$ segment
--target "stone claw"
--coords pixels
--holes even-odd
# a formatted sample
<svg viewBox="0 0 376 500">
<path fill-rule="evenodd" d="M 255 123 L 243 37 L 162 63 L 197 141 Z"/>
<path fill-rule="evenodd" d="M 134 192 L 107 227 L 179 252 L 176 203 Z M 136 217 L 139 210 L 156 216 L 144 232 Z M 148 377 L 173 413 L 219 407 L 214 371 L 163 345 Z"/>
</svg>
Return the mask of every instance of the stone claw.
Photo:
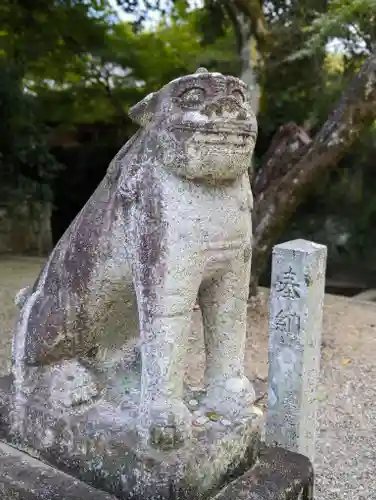
<svg viewBox="0 0 376 500">
<path fill-rule="evenodd" d="M 176 447 L 181 441 L 178 434 L 175 426 L 164 426 L 166 427 L 158 426 L 152 426 L 150 430 L 150 441 L 152 446 L 159 448 L 163 450 L 172 449 Z"/>
<path fill-rule="evenodd" d="M 97 387 L 94 383 L 90 381 L 87 385 L 83 384 L 83 385 L 72 388 L 70 396 L 71 400 L 71 406 L 76 406 L 87 403 L 91 402 L 98 397 L 99 392 Z"/>
<path fill-rule="evenodd" d="M 162 449 L 170 449 L 175 448 L 191 437 L 192 416 L 190 412 L 183 402 L 179 401 L 168 402 L 167 400 L 162 402 L 154 402 L 142 412 L 141 419 L 141 433 L 152 446 Z"/>
<path fill-rule="evenodd" d="M 99 395 L 99 390 L 97 384 L 89 370 L 76 360 L 67 360 L 61 364 L 57 364 L 53 367 L 50 385 L 51 398 L 54 404 L 69 408 L 83 404 L 93 402 Z"/>
<path fill-rule="evenodd" d="M 208 408 L 223 416 L 231 418 L 235 416 L 241 416 L 248 413 L 251 409 L 256 398 L 255 391 L 251 382 L 244 376 L 233 377 L 223 381 L 220 383 L 216 382 L 208 385 L 203 404 Z"/>
</svg>

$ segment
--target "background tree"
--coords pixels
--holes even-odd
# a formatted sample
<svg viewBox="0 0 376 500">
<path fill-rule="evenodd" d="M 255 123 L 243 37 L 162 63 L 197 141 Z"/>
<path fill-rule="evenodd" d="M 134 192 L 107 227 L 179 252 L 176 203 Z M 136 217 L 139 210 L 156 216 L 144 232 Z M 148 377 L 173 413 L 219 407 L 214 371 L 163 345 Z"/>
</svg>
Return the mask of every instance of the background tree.
<svg viewBox="0 0 376 500">
<path fill-rule="evenodd" d="M 343 84 L 349 81 L 338 104 L 330 111 L 328 119 L 320 126 L 320 117 L 316 115 L 316 133 L 312 140 L 305 132 L 304 127 L 293 125 L 279 129 L 280 138 L 271 143 L 271 150 L 266 153 L 265 162 L 256 174 L 254 183 L 255 187 L 254 238 L 255 250 L 253 260 L 253 292 L 255 292 L 258 280 L 266 266 L 271 248 L 283 233 L 289 220 L 299 206 L 306 198 L 310 190 L 330 168 L 336 167 L 343 156 L 359 137 L 362 132 L 373 124 L 376 114 L 376 55 L 373 51 L 375 4 L 374 0 L 359 0 L 355 9 L 353 2 L 333 2 L 328 4 L 329 9 L 326 15 L 320 15 L 304 30 L 310 35 L 302 49 L 293 51 L 282 63 L 287 65 L 322 52 L 324 43 L 335 37 L 337 42 L 343 42 L 344 59 Z M 362 63 L 361 69 L 353 76 L 354 69 Z M 350 44 L 354 31 L 357 33 L 356 40 Z M 345 47 L 352 46 L 352 52 L 345 51 Z M 349 71 L 349 57 L 353 71 Z M 352 24 L 341 25 L 346 20 Z M 364 21 L 367 15 L 370 23 Z"/>
<path fill-rule="evenodd" d="M 0 7 L 0 18 L 2 30 L 0 34 L 0 107 L 2 119 L 1 125 L 0 164 L 0 197 L 3 204 L 16 203 L 27 200 L 40 200 L 51 199 L 50 183 L 58 168 L 58 163 L 50 151 L 46 141 L 46 124 L 43 119 L 43 105 L 39 91 L 43 86 L 63 84 L 64 77 L 75 58 L 93 46 L 100 47 L 103 39 L 105 14 L 100 9 L 101 16 L 94 19 L 88 15 L 93 6 L 82 2 L 47 1 L 39 0 L 31 4 L 20 0 L 12 1 L 5 0 Z"/>
<path fill-rule="evenodd" d="M 266 266 L 272 245 L 291 231 L 299 234 L 299 227 L 307 228 L 306 218 L 315 219 L 316 227 L 325 226 L 326 209 L 335 212 L 335 207 L 328 202 L 338 196 L 332 181 L 343 187 L 355 184 L 354 178 L 368 178 L 374 142 L 370 129 L 374 119 L 374 79 L 375 0 L 300 0 L 282 1 L 206 0 L 196 8 L 183 0 L 146 2 L 117 0 L 118 6 L 133 17 L 133 22 L 121 22 L 110 0 L 40 0 L 32 2 L 5 0 L 0 7 L 0 17 L 3 29 L 0 35 L 0 104 L 3 114 L 0 173 L 3 199 L 18 191 L 23 196 L 54 195 L 55 204 L 70 209 L 58 232 L 62 231 L 83 204 L 103 175 L 110 158 L 135 129 L 126 115 L 129 107 L 144 96 L 181 74 L 194 71 L 199 66 L 243 77 L 253 89 L 254 108 L 258 111 L 259 133 L 252 176 L 255 196 L 254 229 L 255 234 L 254 275 L 256 284 Z M 347 152 L 351 146 L 363 159 L 358 168 L 341 168 L 350 157 Z M 311 214 L 320 204 L 323 220 Z M 349 238 L 348 256 L 357 251 Z M 157 12 L 160 18 L 151 25 L 149 21 Z M 361 231 L 360 224 L 351 226 L 351 231 Z M 364 207 L 365 213 L 373 213 L 370 207 Z M 333 54 L 333 46 L 339 47 L 339 52 Z"/>
</svg>

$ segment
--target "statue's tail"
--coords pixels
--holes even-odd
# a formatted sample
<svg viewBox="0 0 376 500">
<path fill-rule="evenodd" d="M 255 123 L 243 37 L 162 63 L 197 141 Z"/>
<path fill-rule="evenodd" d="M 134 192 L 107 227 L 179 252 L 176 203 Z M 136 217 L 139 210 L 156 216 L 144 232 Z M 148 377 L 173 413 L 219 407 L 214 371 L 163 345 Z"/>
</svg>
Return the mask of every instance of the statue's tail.
<svg viewBox="0 0 376 500">
<path fill-rule="evenodd" d="M 32 292 L 32 288 L 33 287 L 30 286 L 23 288 L 16 294 L 15 299 L 14 301 L 16 306 L 20 308 L 21 310 L 26 301 L 31 294 Z"/>
</svg>

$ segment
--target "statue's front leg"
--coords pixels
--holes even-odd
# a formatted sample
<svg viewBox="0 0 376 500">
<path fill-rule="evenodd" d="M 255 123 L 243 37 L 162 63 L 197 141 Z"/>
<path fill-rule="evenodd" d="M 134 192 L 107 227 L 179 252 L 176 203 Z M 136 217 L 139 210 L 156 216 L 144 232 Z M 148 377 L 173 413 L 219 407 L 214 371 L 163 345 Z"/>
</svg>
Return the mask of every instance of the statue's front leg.
<svg viewBox="0 0 376 500">
<path fill-rule="evenodd" d="M 172 255 L 159 268 L 164 270 L 158 274 L 158 265 L 155 269 L 156 273 L 150 280 L 141 279 L 138 288 L 138 295 L 140 324 L 142 369 L 141 384 L 140 430 L 146 440 L 157 446 L 169 448 L 191 436 L 191 414 L 183 402 L 183 385 L 186 349 L 190 330 L 192 313 L 201 276 L 193 259 L 186 259 L 187 252 L 179 252 L 179 262 L 175 262 Z"/>
<path fill-rule="evenodd" d="M 255 393 L 252 385 L 245 375 L 244 370 L 244 364 L 246 333 L 248 287 L 250 274 L 250 249 L 246 249 L 237 260 L 233 261 L 229 269 L 219 272 L 213 277 L 203 283 L 199 293 L 199 300 L 203 318 L 206 358 L 206 368 L 205 375 L 206 395 L 205 402 L 206 406 L 220 414 L 230 417 L 248 412 L 255 399 Z"/>
</svg>

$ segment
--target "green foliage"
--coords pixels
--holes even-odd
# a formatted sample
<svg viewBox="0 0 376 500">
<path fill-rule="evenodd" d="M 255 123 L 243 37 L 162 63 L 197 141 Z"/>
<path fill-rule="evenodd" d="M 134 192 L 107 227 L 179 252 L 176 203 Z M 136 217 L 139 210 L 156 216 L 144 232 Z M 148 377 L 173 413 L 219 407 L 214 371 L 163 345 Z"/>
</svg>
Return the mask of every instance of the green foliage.
<svg viewBox="0 0 376 500">
<path fill-rule="evenodd" d="M 352 258 L 363 258 L 367 261 L 374 261 L 376 257 L 376 251 L 374 243 L 374 236 L 372 228 L 376 225 L 376 182 L 374 162 L 376 147 L 376 127 L 374 126 L 370 129 L 365 131 L 355 147 L 341 162 L 337 177 L 339 181 L 336 196 L 328 210 L 336 215 L 346 224 L 351 235 L 347 244 L 347 251 Z M 347 200 L 344 207 L 343 199 Z"/>
<path fill-rule="evenodd" d="M 363 133 L 352 150 L 345 156 L 336 169 L 324 178 L 301 207 L 294 217 L 284 234 L 282 240 L 297 238 L 302 236 L 326 244 L 329 251 L 329 268 L 354 266 L 355 261 L 360 269 L 371 269 L 375 272 L 376 249 L 374 242 L 374 229 L 376 222 L 376 182 L 374 162 L 376 147 L 376 128 L 372 127 Z"/>
<path fill-rule="evenodd" d="M 112 122 L 127 123 L 126 113 L 129 107 L 146 94 L 159 88 L 172 79 L 186 72 L 194 71 L 200 64 L 206 64 L 211 69 L 220 69 L 236 75 L 239 66 L 234 47 L 231 43 L 231 34 L 227 33 L 225 37 L 217 40 L 216 44 L 207 48 L 202 48 L 200 34 L 194 30 L 199 12 L 189 13 L 182 18 L 174 17 L 168 21 L 163 20 L 156 31 L 146 30 L 135 32 L 132 25 L 123 23 L 109 24 L 102 36 L 102 43 L 98 47 L 95 43 L 86 51 L 68 56 L 59 63 L 54 65 L 46 62 L 43 58 L 34 63 L 32 70 L 28 72 L 25 82 L 29 91 L 36 95 L 41 103 L 42 118 L 50 123 L 66 127 L 80 123 Z"/>
<path fill-rule="evenodd" d="M 259 78 L 262 88 L 256 165 L 260 165 L 273 133 L 281 125 L 291 121 L 309 126 L 313 133 L 320 127 L 348 80 L 375 44 L 376 19 L 376 0 L 275 0 L 263 3 L 263 11 L 259 1 L 227 0 L 223 2 L 204 1 L 202 8 L 191 11 L 186 0 L 160 1 L 116 0 L 125 12 L 134 14 L 136 23 L 121 23 L 114 13 L 109 0 L 3 0 L 0 6 L 0 111 L 2 117 L 0 143 L 0 199 L 51 198 L 51 186 L 60 166 L 48 146 L 47 124 L 56 131 L 74 130 L 82 125 L 89 125 L 101 131 L 100 137 L 90 144 L 82 145 L 68 155 L 59 154 L 69 169 L 71 185 L 78 186 L 92 167 L 100 179 L 99 161 L 105 169 L 112 153 L 134 130 L 127 116 L 128 108 L 150 92 L 158 89 L 172 79 L 201 67 L 239 76 L 242 69 L 239 48 L 239 13 L 244 18 L 258 42 L 257 48 L 262 56 Z M 365 134 L 353 156 L 347 158 L 337 177 L 323 179 L 302 212 L 316 211 L 323 215 L 334 214 L 337 206 L 351 218 L 358 209 L 365 216 L 354 221 L 352 232 L 365 242 L 368 220 L 374 220 L 375 213 L 373 193 L 372 170 L 375 142 L 374 135 Z M 153 29 L 144 21 L 157 11 L 161 14 L 159 24 Z M 327 42 L 339 42 L 340 53 L 327 52 Z M 346 192 L 348 203 L 345 208 L 340 201 Z M 75 206 L 79 206 L 79 199 L 74 199 Z M 91 167 L 97 157 L 98 165 Z M 78 189 L 75 197 L 82 196 Z"/>
<path fill-rule="evenodd" d="M 51 179 L 58 168 L 57 162 L 50 153 L 45 141 L 43 124 L 36 122 L 36 107 L 37 103 L 35 98 L 23 92 L 20 74 L 18 67 L 2 64 L 0 66 L 0 114 L 2 118 L 0 125 L 0 200 L 4 203 L 18 203 L 22 201 L 51 199 L 51 192 L 49 185 Z"/>
<path fill-rule="evenodd" d="M 39 0 L 31 2 L 19 0 L 3 0 L 0 7 L 0 16 L 2 29 L 1 36 L 1 47 L 5 55 L 24 67 L 24 70 L 39 78 L 47 77 L 61 81 L 65 65 L 70 63 L 72 58 L 102 44 L 108 18 L 108 13 L 101 10 L 100 2 L 95 2 L 60 0 Z"/>
<path fill-rule="evenodd" d="M 260 128 L 269 136 L 281 125 L 287 121 L 292 121 L 301 125 L 308 120 L 311 125 L 316 125 L 320 120 L 317 105 L 323 95 L 322 90 L 327 76 L 324 68 L 325 60 L 325 52 L 323 44 L 315 53 L 309 54 L 297 61 L 290 60 L 290 55 L 306 42 L 307 38 L 306 29 L 312 21 L 313 15 L 312 4 L 315 3 L 315 9 L 325 12 L 327 2 L 321 1 L 304 0 L 298 3 L 294 2 L 272 2 L 274 8 L 270 8 L 266 15 L 270 27 L 271 41 L 268 52 L 265 56 L 263 82 L 263 98 L 261 104 Z"/>
<path fill-rule="evenodd" d="M 342 160 L 336 170 L 322 178 L 320 184 L 311 191 L 310 196 L 302 206 L 284 235 L 284 239 L 301 235 L 303 226 L 305 236 L 327 244 L 329 248 L 330 261 L 348 265 L 355 260 L 361 259 L 367 266 L 376 259 L 372 229 L 376 221 L 374 158 L 376 147 L 375 127 L 364 131 L 356 146 Z M 323 122 L 350 78 L 358 69 L 368 55 L 375 50 L 376 36 L 376 0 L 330 0 L 326 12 L 313 11 L 314 17 L 311 23 L 302 26 L 305 43 L 294 44 L 285 60 L 289 66 L 298 68 L 308 59 L 321 54 L 324 46 L 327 50 L 322 68 L 322 77 L 314 102 L 314 107 L 318 126 Z M 339 244 L 338 236 L 347 233 L 348 237 Z M 336 234 L 330 234 L 333 229 Z"/>
<path fill-rule="evenodd" d="M 311 25 L 305 28 L 306 33 L 309 35 L 306 44 L 291 55 L 290 59 L 299 59 L 313 53 L 325 43 L 329 40 L 336 39 L 337 43 L 341 44 L 343 50 L 351 57 L 360 56 L 368 54 L 374 50 L 376 39 L 376 0 L 332 0 L 328 2 L 328 10 L 324 13 L 317 13 Z"/>
<path fill-rule="evenodd" d="M 188 13 L 184 1 L 175 2 L 171 18 L 162 20 L 156 30 L 135 30 L 133 25 L 117 21 L 107 1 L 38 0 L 31 3 L 20 0 L 4 0 L 0 7 L 1 30 L 0 35 L 0 105 L 3 132 L 0 141 L 1 162 L 0 166 L 1 200 L 30 197 L 39 199 L 51 197 L 51 182 L 56 174 L 58 165 L 47 144 L 47 124 L 57 130 L 72 130 L 82 124 L 115 124 L 122 132 L 122 140 L 133 131 L 126 113 L 131 105 L 177 76 L 195 70 L 199 65 L 206 64 L 211 69 L 220 69 L 233 74 L 237 73 L 236 59 L 228 33 L 226 40 L 219 39 L 213 47 L 201 49 L 201 34 L 195 29 L 199 12 Z M 100 140 L 114 147 L 114 136 Z"/>
<path fill-rule="evenodd" d="M 30 2 L 19 0 L 4 0 L 0 6 L 1 31 L 0 36 L 0 110 L 2 118 L 1 124 L 0 155 L 0 197 L 3 203 L 51 199 L 52 195 L 50 184 L 58 168 L 58 163 L 50 152 L 46 140 L 46 129 L 44 121 L 43 99 L 38 91 L 52 81 L 57 85 L 65 85 L 64 76 L 80 54 L 84 54 L 92 47 L 101 47 L 106 25 L 107 13 L 100 2 L 45 0 Z"/>
</svg>

